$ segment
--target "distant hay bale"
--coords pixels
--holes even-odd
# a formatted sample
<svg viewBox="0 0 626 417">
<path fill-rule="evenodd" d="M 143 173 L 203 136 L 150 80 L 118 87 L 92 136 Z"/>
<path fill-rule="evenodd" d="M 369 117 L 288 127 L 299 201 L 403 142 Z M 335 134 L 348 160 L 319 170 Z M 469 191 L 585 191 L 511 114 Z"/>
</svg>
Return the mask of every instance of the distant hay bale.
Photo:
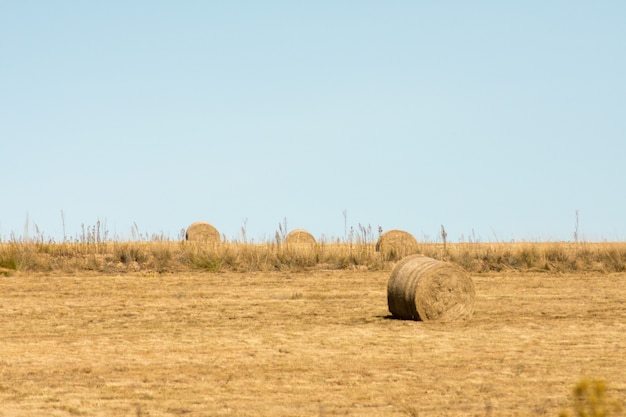
<svg viewBox="0 0 626 417">
<path fill-rule="evenodd" d="M 413 255 L 404 258 L 393 269 L 387 286 L 389 312 L 396 318 L 426 321 L 433 320 L 451 321 L 469 319 L 474 314 L 475 290 L 473 281 L 467 272 L 461 268 L 447 262 L 440 261 L 420 255 Z"/>
<path fill-rule="evenodd" d="M 415 254 L 418 250 L 418 244 L 416 239 L 408 232 L 400 230 L 391 230 L 383 233 L 379 238 L 376 244 L 376 251 L 381 253 L 382 257 L 387 260 L 394 260 L 401 259 L 408 255 Z"/>
<path fill-rule="evenodd" d="M 295 229 L 287 234 L 285 241 L 286 244 L 309 245 L 315 245 L 316 241 L 313 235 L 307 231 L 303 229 Z"/>
<path fill-rule="evenodd" d="M 205 243 L 218 243 L 221 241 L 220 234 L 217 229 L 210 224 L 206 222 L 200 222 L 193 222 L 187 229 L 186 234 L 186 240 L 191 241 Z"/>
</svg>

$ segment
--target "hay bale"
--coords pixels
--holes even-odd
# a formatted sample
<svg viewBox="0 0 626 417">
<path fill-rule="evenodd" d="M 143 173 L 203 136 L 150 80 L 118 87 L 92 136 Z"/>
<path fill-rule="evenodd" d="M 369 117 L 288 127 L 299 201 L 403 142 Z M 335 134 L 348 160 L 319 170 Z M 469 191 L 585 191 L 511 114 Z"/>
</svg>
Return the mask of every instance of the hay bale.
<svg viewBox="0 0 626 417">
<path fill-rule="evenodd" d="M 295 229 L 287 234 L 285 238 L 285 244 L 291 244 L 304 245 L 302 244 L 311 245 L 315 245 L 316 241 L 313 235 L 304 229 Z"/>
<path fill-rule="evenodd" d="M 192 223 L 187 229 L 186 232 L 186 240 L 204 243 L 220 243 L 221 239 L 220 234 L 217 229 L 207 222 L 202 222 L 200 221 Z"/>
<path fill-rule="evenodd" d="M 387 287 L 389 310 L 393 316 L 399 318 L 425 321 L 430 320 L 439 320 L 448 321 L 470 319 L 474 311 L 475 289 L 472 279 L 466 271 L 455 265 L 420 255 L 412 255 L 401 260 L 393 269 Z"/>
<path fill-rule="evenodd" d="M 418 249 L 418 244 L 416 239 L 408 232 L 400 230 L 391 230 L 382 234 L 379 238 L 376 244 L 376 251 L 381 253 L 384 260 L 395 260 L 404 258 L 406 256 L 417 253 Z"/>
</svg>

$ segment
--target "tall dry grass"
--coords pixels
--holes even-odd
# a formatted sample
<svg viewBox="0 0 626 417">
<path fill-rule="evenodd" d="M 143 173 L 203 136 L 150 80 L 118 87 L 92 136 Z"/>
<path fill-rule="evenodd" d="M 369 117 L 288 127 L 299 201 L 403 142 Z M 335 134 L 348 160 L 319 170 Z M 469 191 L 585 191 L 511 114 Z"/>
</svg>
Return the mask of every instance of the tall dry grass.
<svg viewBox="0 0 626 417">
<path fill-rule="evenodd" d="M 14 240 L 0 243 L 0 275 L 8 275 L 18 272 L 60 272 L 67 273 L 88 271 L 110 273 L 134 272 L 159 273 L 187 272 L 196 270 L 217 272 L 224 271 L 291 271 L 339 269 L 391 270 L 396 261 L 386 260 L 375 248 L 375 243 L 363 240 L 332 242 L 319 241 L 307 248 L 295 250 L 279 240 L 271 242 L 259 243 L 228 242 L 209 244 L 161 239 L 145 241 L 105 241 L 93 239 L 68 241 L 59 243 L 40 240 L 28 241 Z M 626 243 L 618 242 L 594 243 L 525 242 L 521 243 L 449 243 L 445 245 L 437 243 L 419 243 L 415 252 L 440 260 L 452 262 L 473 273 L 514 271 L 527 272 L 590 272 L 603 274 L 626 271 Z"/>
</svg>

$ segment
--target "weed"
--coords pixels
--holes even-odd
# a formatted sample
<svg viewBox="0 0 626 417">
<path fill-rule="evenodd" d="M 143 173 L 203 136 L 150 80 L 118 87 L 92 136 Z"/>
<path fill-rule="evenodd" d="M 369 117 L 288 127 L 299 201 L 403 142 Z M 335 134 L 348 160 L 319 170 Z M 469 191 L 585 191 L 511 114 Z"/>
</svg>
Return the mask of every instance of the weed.
<svg viewBox="0 0 626 417">
<path fill-rule="evenodd" d="M 122 264 L 129 264 L 135 262 L 139 263 L 143 263 L 147 260 L 147 256 L 139 245 L 134 245 L 127 243 L 114 247 L 115 256 Z"/>
<path fill-rule="evenodd" d="M 574 414 L 567 411 L 560 412 L 559 417 L 608 417 L 612 415 L 616 415 L 622 411 L 622 407 L 618 400 L 609 397 L 607 384 L 603 381 L 597 380 L 588 380 L 586 379 L 579 382 L 575 387 L 573 391 L 573 398 L 572 407 Z"/>
<path fill-rule="evenodd" d="M 216 272 L 220 271 L 221 267 L 221 259 L 213 255 L 209 254 L 203 255 L 197 254 L 191 256 L 189 264 L 193 269 L 197 269 L 202 270 L 209 272 Z"/>
</svg>

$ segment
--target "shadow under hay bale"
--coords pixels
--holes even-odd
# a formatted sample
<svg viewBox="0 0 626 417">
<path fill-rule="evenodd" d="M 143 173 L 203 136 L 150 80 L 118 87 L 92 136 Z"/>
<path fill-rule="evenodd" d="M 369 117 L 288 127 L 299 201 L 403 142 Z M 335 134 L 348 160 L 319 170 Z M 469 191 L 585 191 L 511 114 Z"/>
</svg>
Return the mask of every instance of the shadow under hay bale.
<svg viewBox="0 0 626 417">
<path fill-rule="evenodd" d="M 290 244 L 305 245 L 315 245 L 316 241 L 313 235 L 307 231 L 303 229 L 295 229 L 287 234 L 285 238 L 285 243 L 289 245 Z"/>
<path fill-rule="evenodd" d="M 388 305 L 390 313 L 396 318 L 426 321 L 431 320 L 453 321 L 469 319 L 474 314 L 475 290 L 473 281 L 467 272 L 454 264 L 440 261 L 420 255 L 413 255 L 402 259 L 393 269 L 388 284 Z"/>
<path fill-rule="evenodd" d="M 206 222 L 194 222 L 187 228 L 186 235 L 186 240 L 195 242 L 213 244 L 220 243 L 221 239 L 220 234 L 217 229 L 210 224 Z"/>
<path fill-rule="evenodd" d="M 382 234 L 379 238 L 376 244 L 376 251 L 380 253 L 383 259 L 388 260 L 396 260 L 404 258 L 406 256 L 417 253 L 418 249 L 418 245 L 417 241 L 410 233 L 400 230 L 391 230 Z"/>
</svg>

